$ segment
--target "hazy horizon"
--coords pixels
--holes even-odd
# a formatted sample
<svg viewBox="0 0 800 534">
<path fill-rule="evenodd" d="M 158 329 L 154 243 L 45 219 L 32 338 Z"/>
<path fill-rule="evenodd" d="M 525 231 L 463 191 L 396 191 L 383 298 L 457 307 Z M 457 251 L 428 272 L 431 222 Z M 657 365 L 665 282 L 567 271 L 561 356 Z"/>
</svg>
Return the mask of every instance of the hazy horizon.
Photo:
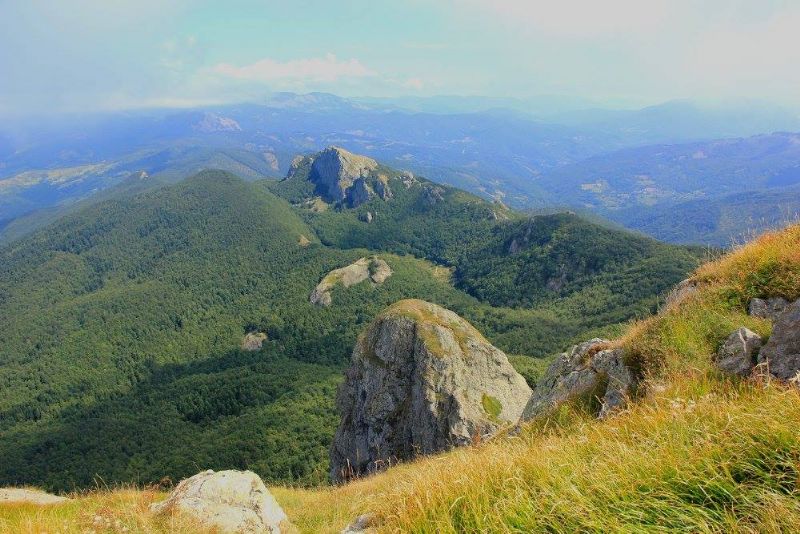
<svg viewBox="0 0 800 534">
<path fill-rule="evenodd" d="M 106 3 L 95 0 L 48 3 L 9 1 L 0 4 L 0 16 L 7 24 L 0 38 L 0 114 L 7 116 L 258 102 L 275 92 L 325 92 L 348 97 L 410 97 L 455 96 L 523 99 L 549 95 L 593 103 L 593 107 L 637 108 L 673 100 L 694 100 L 713 104 L 742 100 L 773 103 L 794 108 L 800 107 L 800 51 L 794 31 L 800 24 L 800 4 L 784 1 L 684 2 L 615 0 L 601 4 L 571 0 L 554 6 L 546 2 L 466 0 L 389 2 L 263 2 L 240 0 L 219 5 L 212 2 L 182 0 L 165 5 L 152 0 Z"/>
</svg>

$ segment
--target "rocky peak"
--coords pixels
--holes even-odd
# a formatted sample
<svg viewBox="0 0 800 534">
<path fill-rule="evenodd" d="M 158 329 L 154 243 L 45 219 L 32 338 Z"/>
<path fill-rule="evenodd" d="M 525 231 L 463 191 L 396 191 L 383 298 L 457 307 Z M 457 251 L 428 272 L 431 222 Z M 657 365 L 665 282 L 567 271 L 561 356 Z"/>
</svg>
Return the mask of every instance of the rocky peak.
<svg viewBox="0 0 800 534">
<path fill-rule="evenodd" d="M 377 169 L 378 165 L 376 161 L 367 157 L 353 154 L 341 148 L 332 146 L 318 153 L 313 159 L 309 175 L 309 179 L 315 184 L 319 193 L 328 201 L 340 202 L 347 201 L 352 205 L 357 205 L 369 199 L 374 193 L 371 189 L 367 191 L 367 184 L 365 180 L 360 180 L 369 176 L 371 172 Z"/>
<path fill-rule="evenodd" d="M 523 377 L 514 370 L 504 353 L 490 344 L 473 326 L 453 312 L 422 300 L 403 300 L 391 306 L 376 318 L 361 335 L 353 352 L 352 361 L 338 395 L 337 404 L 341 419 L 331 450 L 331 478 L 336 481 L 379 470 L 395 462 L 486 439 L 503 426 L 517 423 L 532 392 Z"/>
</svg>

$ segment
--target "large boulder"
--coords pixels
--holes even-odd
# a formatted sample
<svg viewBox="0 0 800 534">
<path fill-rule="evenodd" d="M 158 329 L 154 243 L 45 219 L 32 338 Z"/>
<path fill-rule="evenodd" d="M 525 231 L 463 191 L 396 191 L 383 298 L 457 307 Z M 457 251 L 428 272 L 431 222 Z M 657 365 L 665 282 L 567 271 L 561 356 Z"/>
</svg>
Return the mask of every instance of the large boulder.
<svg viewBox="0 0 800 534">
<path fill-rule="evenodd" d="M 341 148 L 332 146 L 318 153 L 313 159 L 309 175 L 310 180 L 315 184 L 317 190 L 326 200 L 336 202 L 348 201 L 351 206 L 356 206 L 368 200 L 374 193 L 363 179 L 378 167 L 377 162 L 370 158 L 353 154 Z"/>
<path fill-rule="evenodd" d="M 332 271 L 323 278 L 311 293 L 309 299 L 312 304 L 325 307 L 330 306 L 332 302 L 332 292 L 335 287 L 339 286 L 347 288 L 368 280 L 375 285 L 383 284 L 392 274 L 392 270 L 384 260 L 376 257 L 364 257 L 349 265 Z"/>
<path fill-rule="evenodd" d="M 759 335 L 744 327 L 741 327 L 729 335 L 718 351 L 715 358 L 715 362 L 718 368 L 725 372 L 742 376 L 748 376 L 752 371 L 756 363 L 757 356 L 762 345 L 762 339 Z"/>
<path fill-rule="evenodd" d="M 598 417 L 606 417 L 625 406 L 628 398 L 635 394 L 639 382 L 637 374 L 625 361 L 623 349 L 617 348 L 607 348 L 608 341 L 596 338 L 572 347 L 569 351 L 558 356 L 537 384 L 523 414 L 523 420 L 528 420 L 549 413 L 563 403 L 570 402 L 582 403 L 597 410 Z"/>
<path fill-rule="evenodd" d="M 491 436 L 504 426 L 517 423 L 531 393 L 523 377 L 514 370 L 504 353 L 493 346 L 470 324 L 453 312 L 422 300 L 404 300 L 394 304 L 377 317 L 359 338 L 353 353 L 352 362 L 337 396 L 337 405 L 341 418 L 330 452 L 332 481 L 338 481 L 378 470 L 397 461 L 476 442 Z"/>
<path fill-rule="evenodd" d="M 778 316 L 773 325 L 772 335 L 759 353 L 758 362 L 765 364 L 770 374 L 780 379 L 796 381 L 800 375 L 800 299 L 787 307 L 785 311 Z"/>
<path fill-rule="evenodd" d="M 194 517 L 202 524 L 224 533 L 275 534 L 288 531 L 290 525 L 284 512 L 270 493 L 258 475 L 250 471 L 241 471 L 229 470 L 216 472 L 208 470 L 181 481 L 164 501 L 151 505 L 151 511 L 156 514 L 179 513 Z"/>
</svg>

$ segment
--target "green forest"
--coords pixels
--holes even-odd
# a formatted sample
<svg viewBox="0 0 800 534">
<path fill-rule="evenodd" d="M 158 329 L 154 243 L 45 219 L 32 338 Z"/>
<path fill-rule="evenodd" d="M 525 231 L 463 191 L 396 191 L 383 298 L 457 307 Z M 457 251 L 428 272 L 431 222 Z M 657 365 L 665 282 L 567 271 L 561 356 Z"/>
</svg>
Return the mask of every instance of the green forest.
<svg viewBox="0 0 800 534">
<path fill-rule="evenodd" d="M 337 420 L 332 400 L 358 333 L 385 307 L 402 298 L 420 298 L 443 305 L 468 319 L 492 342 L 511 355 L 512 363 L 533 383 L 544 359 L 585 336 L 614 332 L 617 324 L 654 311 L 662 294 L 694 268 L 702 254 L 699 250 L 664 245 L 629 233 L 608 229 L 568 214 L 528 218 L 458 190 L 419 180 L 409 188 L 393 182 L 393 199 L 375 199 L 352 210 L 334 206 L 318 213 L 304 208 L 301 201 L 310 191 L 301 172 L 286 181 L 249 183 L 222 171 L 205 171 L 178 184 L 92 204 L 0 249 L 0 485 L 35 484 L 55 491 L 121 482 L 152 483 L 167 477 L 175 481 L 204 469 L 248 468 L 270 481 L 318 484 L 326 481 L 328 448 Z M 395 272 L 383 285 L 362 284 L 338 290 L 330 308 L 311 305 L 309 294 L 326 273 L 369 254 L 379 254 Z M 242 336 L 257 330 L 269 337 L 260 351 L 242 351 Z M 359 218 L 368 210 L 376 215 L 369 225 Z"/>
</svg>

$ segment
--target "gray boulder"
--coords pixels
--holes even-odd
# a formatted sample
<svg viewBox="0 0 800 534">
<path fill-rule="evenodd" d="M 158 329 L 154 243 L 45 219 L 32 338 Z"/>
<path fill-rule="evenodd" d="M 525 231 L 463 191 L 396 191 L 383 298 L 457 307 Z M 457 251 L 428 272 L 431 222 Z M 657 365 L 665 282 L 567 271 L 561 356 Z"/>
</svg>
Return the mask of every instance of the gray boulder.
<svg viewBox="0 0 800 534">
<path fill-rule="evenodd" d="M 762 345 L 762 338 L 757 334 L 746 328 L 741 327 L 729 335 L 718 351 L 715 358 L 715 362 L 718 368 L 725 372 L 742 376 L 749 376 L 756 363 L 756 359 L 759 351 Z"/>
<path fill-rule="evenodd" d="M 778 316 L 774 323 L 772 334 L 760 352 L 758 358 L 759 363 L 765 363 L 770 374 L 782 380 L 797 381 L 800 371 L 800 299 L 788 306 L 784 312 Z"/>
<path fill-rule="evenodd" d="M 287 517 L 258 475 L 252 472 L 231 470 L 216 472 L 208 470 L 181 481 L 164 501 L 151 505 L 151 511 L 156 514 L 179 513 L 194 517 L 203 524 L 224 533 L 273 534 L 287 531 L 290 527 Z"/>
<path fill-rule="evenodd" d="M 514 370 L 504 353 L 490 344 L 475 328 L 456 314 L 439 306 L 419 300 L 403 300 L 391 306 L 375 319 L 359 338 L 353 353 L 351 365 L 338 392 L 337 405 L 341 418 L 330 452 L 332 480 L 336 482 L 382 469 L 398 461 L 436 452 L 486 439 L 503 427 L 517 423 L 531 393 L 523 377 Z"/>
<path fill-rule="evenodd" d="M 580 402 L 597 408 L 599 417 L 603 418 L 624 407 L 629 397 L 635 394 L 638 384 L 636 373 L 626 364 L 623 349 L 603 349 L 608 341 L 596 338 L 572 347 L 569 351 L 558 356 L 537 384 L 521 418 L 527 420 L 549 413 L 564 402 Z"/>
<path fill-rule="evenodd" d="M 781 297 L 768 298 L 770 299 L 753 298 L 748 305 L 748 311 L 749 315 L 774 321 L 786 310 L 789 305 L 788 301 Z"/>
</svg>

